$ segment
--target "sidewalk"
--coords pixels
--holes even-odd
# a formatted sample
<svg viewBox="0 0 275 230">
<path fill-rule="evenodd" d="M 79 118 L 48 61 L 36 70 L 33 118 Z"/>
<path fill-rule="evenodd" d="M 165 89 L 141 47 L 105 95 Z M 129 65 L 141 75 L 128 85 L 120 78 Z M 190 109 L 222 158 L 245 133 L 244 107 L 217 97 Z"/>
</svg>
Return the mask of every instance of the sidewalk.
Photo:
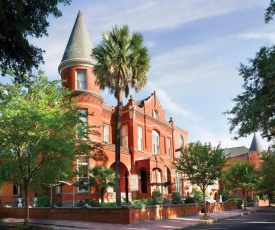
<svg viewBox="0 0 275 230">
<path fill-rule="evenodd" d="M 143 222 L 145 223 L 127 225 L 117 224 L 101 223 L 84 221 L 62 220 L 36 219 L 30 219 L 30 223 L 37 225 L 46 226 L 52 227 L 56 229 L 69 230 L 89 229 L 104 230 L 110 229 L 114 230 L 123 229 L 129 229 L 133 230 L 137 229 L 142 230 L 173 229 L 190 229 L 196 226 L 204 225 L 223 220 L 253 213 L 265 207 L 248 207 L 246 212 L 240 209 L 222 212 L 213 213 L 209 213 L 208 216 L 212 218 L 209 220 L 202 220 L 203 214 L 192 216 L 172 219 L 168 219 L 157 221 Z M 21 224 L 23 221 L 23 219 L 11 218 L 2 218 L 0 221 L 0 229 L 2 229 L 1 226 L 7 226 L 5 225 L 13 226 L 17 224 Z"/>
</svg>

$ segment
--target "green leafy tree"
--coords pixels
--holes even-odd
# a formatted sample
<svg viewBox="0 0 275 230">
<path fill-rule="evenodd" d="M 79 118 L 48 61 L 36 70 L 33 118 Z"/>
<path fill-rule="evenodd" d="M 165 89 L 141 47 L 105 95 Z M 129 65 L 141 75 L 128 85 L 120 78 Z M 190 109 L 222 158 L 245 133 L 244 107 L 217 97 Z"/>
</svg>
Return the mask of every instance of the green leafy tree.
<svg viewBox="0 0 275 230">
<path fill-rule="evenodd" d="M 27 76 L 21 85 L 16 80 L 9 84 L 0 84 L 0 172 L 1 178 L 4 182 L 18 185 L 24 190 L 25 212 L 24 224 L 28 224 L 29 220 L 29 189 L 44 184 L 52 184 L 61 179 L 70 178 L 75 169 L 74 162 L 79 155 L 86 155 L 97 159 L 102 153 L 99 145 L 91 141 L 89 136 L 98 134 L 93 129 L 81 120 L 83 114 L 79 112 L 76 101 L 70 97 L 70 92 L 61 86 L 60 81 L 49 81 L 47 77 L 43 76 L 43 72 L 39 72 L 39 76 Z M 85 127 L 86 132 L 79 132 L 76 138 L 76 127 Z"/>
<path fill-rule="evenodd" d="M 232 100 L 237 104 L 229 111 L 224 112 L 231 117 L 228 118 L 230 125 L 230 132 L 236 130 L 236 139 L 240 137 L 245 137 L 250 134 L 259 131 L 262 137 L 272 140 L 275 136 L 275 115 L 274 117 L 275 109 L 275 70 L 274 66 L 275 60 L 275 46 L 270 48 L 266 47 L 262 47 L 254 59 L 249 59 L 250 66 L 240 65 L 239 74 L 243 77 L 244 81 L 243 87 L 245 91 Z"/>
<path fill-rule="evenodd" d="M 269 202 L 269 206 L 270 206 L 270 202 L 272 199 L 275 192 L 275 153 L 274 151 L 270 151 L 268 152 L 262 152 L 261 155 L 261 159 L 262 161 L 260 167 L 260 175 L 259 182 L 257 188 L 258 189 L 264 194 L 267 194 Z"/>
<path fill-rule="evenodd" d="M 92 50 L 92 55 L 97 62 L 94 67 L 93 70 L 96 76 L 96 81 L 101 89 L 109 88 L 109 91 L 114 95 L 117 100 L 116 120 L 115 157 L 116 190 L 116 203 L 119 207 L 121 204 L 120 177 L 120 152 L 121 138 L 120 134 L 121 130 L 121 121 L 123 102 L 123 92 L 127 98 L 129 95 L 130 87 L 138 91 L 146 84 L 147 80 L 146 74 L 149 69 L 149 65 L 150 59 L 148 53 L 147 48 L 143 46 L 143 38 L 140 33 L 136 32 L 130 35 L 128 26 L 123 26 L 121 29 L 116 26 L 108 33 L 103 33 L 103 41 L 96 47 Z"/>
<path fill-rule="evenodd" d="M 265 15 L 265 22 L 268 23 L 273 19 L 273 15 L 275 14 L 275 2 L 274 0 L 270 0 L 270 2 L 268 8 L 267 7 L 264 17 Z"/>
<path fill-rule="evenodd" d="M 19 81 L 25 73 L 31 72 L 33 67 L 38 68 L 39 64 L 43 63 L 43 58 L 42 56 L 45 51 L 40 48 L 30 44 L 29 39 L 30 37 L 34 37 L 38 38 L 44 36 L 48 36 L 47 30 L 49 23 L 46 18 L 51 15 L 55 17 L 59 17 L 63 14 L 58 10 L 57 5 L 61 3 L 65 5 L 70 4 L 71 0 L 45 0 L 41 1 L 25 0 L 0 0 L 0 23 L 1 27 L 0 34 L 0 72 L 2 68 L 2 73 L 4 76 L 8 69 L 12 69 Z"/>
<path fill-rule="evenodd" d="M 193 184 L 199 186 L 203 194 L 203 199 L 204 205 L 206 208 L 206 198 L 205 200 L 207 186 L 215 184 L 216 180 L 220 177 L 222 173 L 222 169 L 225 164 L 227 157 L 223 152 L 219 144 L 217 147 L 213 147 L 210 143 L 201 144 L 203 143 L 199 142 L 190 143 L 190 144 L 184 148 L 180 148 L 181 154 L 178 158 L 176 158 L 173 164 L 176 170 L 184 174 L 185 180 L 189 180 Z M 207 215 L 207 211 L 205 211 L 204 214 L 205 218 Z"/>
<path fill-rule="evenodd" d="M 95 187 L 93 186 L 97 186 L 101 189 L 100 190 L 101 203 L 104 203 L 104 197 L 105 189 L 108 187 L 114 187 L 116 183 L 115 182 L 115 173 L 113 169 L 112 168 L 108 168 L 104 166 L 95 166 L 95 167 L 91 169 L 89 174 L 90 176 L 90 186 Z"/>
<path fill-rule="evenodd" d="M 251 162 L 245 161 L 247 162 L 240 161 L 236 161 L 231 164 L 227 170 L 223 171 L 223 181 L 227 189 L 240 189 L 242 193 L 242 197 L 244 208 L 246 211 L 247 203 L 246 197 L 247 191 L 251 190 L 256 186 L 258 179 L 258 175 L 255 169 L 255 167 Z"/>
</svg>

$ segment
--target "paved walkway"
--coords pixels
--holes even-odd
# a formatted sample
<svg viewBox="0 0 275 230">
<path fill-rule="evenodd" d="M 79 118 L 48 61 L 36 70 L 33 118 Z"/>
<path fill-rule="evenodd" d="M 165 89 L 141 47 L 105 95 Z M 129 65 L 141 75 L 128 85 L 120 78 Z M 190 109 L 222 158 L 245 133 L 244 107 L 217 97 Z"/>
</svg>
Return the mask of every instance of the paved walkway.
<svg viewBox="0 0 275 230">
<path fill-rule="evenodd" d="M 240 210 L 240 209 L 222 212 L 214 213 L 209 213 L 210 220 L 202 220 L 201 218 L 203 214 L 181 218 L 169 219 L 161 220 L 157 221 L 153 221 L 137 224 L 126 225 L 120 224 L 114 224 L 91 222 L 85 221 L 63 220 L 36 219 L 30 219 L 30 223 L 38 225 L 48 226 L 52 227 L 56 229 L 69 230 L 91 229 L 100 230 L 109 230 L 128 229 L 133 230 L 138 229 L 142 230 L 173 229 L 191 229 L 192 227 L 211 223 L 219 221 L 226 219 L 253 213 L 265 207 L 255 208 L 257 207 L 249 207 L 247 211 Z M 13 225 L 22 223 L 24 219 L 10 218 L 2 218 L 0 221 L 0 229 L 2 229 L 1 226 L 8 225 Z"/>
</svg>

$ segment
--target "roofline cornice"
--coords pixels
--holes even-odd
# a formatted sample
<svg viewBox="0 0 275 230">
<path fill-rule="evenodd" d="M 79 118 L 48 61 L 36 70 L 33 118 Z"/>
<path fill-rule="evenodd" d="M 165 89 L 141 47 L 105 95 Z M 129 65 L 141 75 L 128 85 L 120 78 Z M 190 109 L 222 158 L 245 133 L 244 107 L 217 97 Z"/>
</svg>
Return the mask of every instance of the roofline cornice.
<svg viewBox="0 0 275 230">
<path fill-rule="evenodd" d="M 72 91 L 72 95 L 90 95 L 100 99 L 102 102 L 103 104 L 104 100 L 102 96 L 97 94 L 92 91 L 86 90 L 78 90 L 80 89 Z"/>
<path fill-rule="evenodd" d="M 96 61 L 92 59 L 76 58 L 72 59 L 71 59 L 64 61 L 59 65 L 58 70 L 59 74 L 61 74 L 61 72 L 65 69 L 69 67 L 78 66 L 84 66 L 93 67 L 96 63 Z"/>
</svg>

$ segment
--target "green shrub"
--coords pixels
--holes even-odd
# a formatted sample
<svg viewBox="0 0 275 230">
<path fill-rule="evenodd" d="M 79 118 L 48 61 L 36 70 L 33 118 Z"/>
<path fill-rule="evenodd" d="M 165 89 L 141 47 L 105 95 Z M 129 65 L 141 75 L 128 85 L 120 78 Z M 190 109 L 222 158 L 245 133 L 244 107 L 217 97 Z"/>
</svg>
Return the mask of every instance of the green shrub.
<svg viewBox="0 0 275 230">
<path fill-rule="evenodd" d="M 19 225 L 13 228 L 10 229 L 21 230 L 41 230 L 41 228 L 42 227 L 38 226 L 30 225 L 26 225 L 22 224 L 24 225 Z M 42 228 L 43 229 L 49 229 L 45 227 L 46 228 Z"/>
<path fill-rule="evenodd" d="M 174 204 L 178 204 L 182 203 L 181 198 L 182 198 L 180 193 L 176 191 L 175 190 L 172 194 L 171 199 L 172 199 L 172 203 Z"/>
<path fill-rule="evenodd" d="M 190 196 L 186 196 L 185 199 L 185 203 L 187 204 L 196 203 L 196 199 L 195 198 Z"/>
<path fill-rule="evenodd" d="M 152 202 L 154 205 L 158 204 L 162 204 L 163 200 L 162 195 L 160 191 L 155 189 L 152 194 Z"/>
<path fill-rule="evenodd" d="M 37 199 L 36 203 L 38 207 L 50 207 L 50 197 L 45 195 L 37 197 Z M 55 202 L 52 202 L 52 206 L 54 203 Z"/>
<path fill-rule="evenodd" d="M 85 202 L 81 200 L 77 203 L 77 207 L 83 207 L 85 204 Z"/>
<path fill-rule="evenodd" d="M 257 195 L 254 197 L 254 201 L 259 201 L 260 199 L 259 195 Z"/>
<path fill-rule="evenodd" d="M 107 202 L 109 203 L 105 203 L 101 204 L 101 207 L 117 207 L 116 203 L 114 202 Z"/>
<path fill-rule="evenodd" d="M 145 205 L 152 205 L 153 203 L 152 199 L 143 199 L 144 206 Z"/>
<path fill-rule="evenodd" d="M 140 207 L 143 206 L 152 205 L 152 200 L 150 199 L 140 199 L 138 200 L 133 200 L 131 203 L 132 206 Z"/>
<path fill-rule="evenodd" d="M 137 207 L 141 207 L 145 205 L 143 201 L 144 200 L 135 200 L 131 202 L 131 205 Z"/>
<path fill-rule="evenodd" d="M 239 202 L 237 203 L 238 209 L 242 209 L 242 204 L 243 202 L 241 198 L 230 198 L 226 201 L 229 202 L 235 201 Z"/>
<path fill-rule="evenodd" d="M 226 190 L 221 190 L 220 192 L 219 190 L 219 195 L 223 196 L 222 197 L 222 200 L 225 201 L 229 199 L 230 197 L 230 195 L 228 191 Z"/>
<path fill-rule="evenodd" d="M 252 202 L 247 202 L 247 207 L 254 207 L 254 203 Z"/>
<path fill-rule="evenodd" d="M 88 202 L 88 206 L 89 205 L 92 207 L 99 207 L 102 205 L 98 202 L 100 201 L 94 200 L 89 200 Z"/>
<path fill-rule="evenodd" d="M 197 187 L 195 187 L 194 189 L 193 187 L 192 193 L 195 200 L 195 204 L 197 201 L 198 203 L 202 203 L 203 199 L 203 195 L 201 190 Z"/>
<path fill-rule="evenodd" d="M 99 201 L 87 199 L 85 199 L 85 201 L 80 200 L 77 205 L 77 207 L 82 207 L 86 205 L 86 204 L 92 207 L 100 207 L 101 205 L 99 202 Z"/>
</svg>

